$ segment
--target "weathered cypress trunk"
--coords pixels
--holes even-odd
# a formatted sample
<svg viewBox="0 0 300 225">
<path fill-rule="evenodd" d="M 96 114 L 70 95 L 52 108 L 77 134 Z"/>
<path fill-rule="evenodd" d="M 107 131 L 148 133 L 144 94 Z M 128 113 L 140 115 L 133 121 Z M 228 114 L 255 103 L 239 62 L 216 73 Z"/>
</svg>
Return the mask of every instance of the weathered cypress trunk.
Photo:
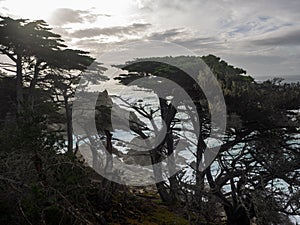
<svg viewBox="0 0 300 225">
<path fill-rule="evenodd" d="M 87 137 L 88 137 L 90 144 L 90 149 L 92 153 L 92 166 L 95 171 L 99 173 L 99 172 L 102 168 L 102 163 L 103 162 L 99 161 L 99 157 L 97 149 L 97 142 L 92 135 L 88 135 Z"/>
<path fill-rule="evenodd" d="M 32 80 L 31 80 L 29 88 L 28 103 L 30 107 L 31 111 L 35 110 L 34 109 L 35 93 L 35 87 L 37 83 L 39 73 L 40 69 L 39 67 L 39 63 L 36 63 L 34 67 L 34 72 Z"/>
<path fill-rule="evenodd" d="M 106 153 L 106 159 L 105 172 L 109 174 L 110 175 L 111 175 L 113 167 L 113 163 L 112 148 L 112 135 L 109 130 L 104 130 L 104 132 L 106 136 L 106 149 L 108 153 L 107 155 Z"/>
<path fill-rule="evenodd" d="M 169 177 L 170 187 L 171 202 L 176 202 L 178 199 L 178 189 L 179 191 L 178 183 L 177 183 L 175 171 L 176 171 L 176 164 L 174 155 L 174 151 L 173 146 L 174 148 L 174 142 L 173 138 L 172 131 L 168 131 L 166 139 L 167 148 L 168 152 L 168 169 L 169 175 L 172 175 Z"/>
<path fill-rule="evenodd" d="M 63 94 L 64 102 L 65 112 L 66 116 L 67 130 L 67 143 L 68 141 L 67 150 L 70 153 L 74 152 L 73 151 L 73 135 L 72 118 L 72 112 L 68 101 L 68 97 L 66 93 Z"/>
<path fill-rule="evenodd" d="M 202 124 L 201 120 L 202 112 L 202 107 L 199 103 L 198 101 L 194 101 L 194 103 L 196 107 L 198 118 L 199 119 L 198 123 L 194 122 L 194 126 L 197 126 L 197 123 L 200 127 L 199 128 L 198 140 L 197 141 L 196 161 L 196 186 L 197 188 L 195 194 L 195 199 L 201 209 L 202 201 L 202 194 L 204 187 L 204 173 L 203 171 L 199 171 L 199 167 L 201 163 L 202 159 L 206 146 L 206 145 L 203 139 L 202 132 Z"/>
<path fill-rule="evenodd" d="M 18 114 L 22 113 L 23 107 L 23 99 L 24 101 L 23 92 L 23 82 L 22 65 L 22 60 L 20 55 L 18 53 L 16 60 L 16 89 L 17 107 L 17 112 Z"/>
<path fill-rule="evenodd" d="M 150 153 L 151 161 L 154 175 L 156 187 L 161 198 L 163 202 L 171 202 L 171 198 L 164 181 L 163 182 L 163 177 L 161 163 L 160 164 L 162 157 L 162 149 L 164 142 L 159 145 L 155 147 L 157 148 L 151 150 Z M 135 129 L 135 132 L 139 134 L 141 137 L 141 138 L 145 139 L 148 146 L 150 147 L 151 145 L 148 139 L 148 136 L 146 135 L 141 131 L 137 129 Z"/>
<path fill-rule="evenodd" d="M 169 201 L 174 202 L 178 201 L 178 190 L 179 192 L 178 185 L 179 187 L 176 177 L 175 173 L 176 169 L 176 165 L 174 155 L 174 140 L 172 131 L 171 127 L 171 123 L 173 120 L 175 116 L 177 111 L 175 107 L 171 104 L 168 105 L 166 99 L 160 98 L 159 100 L 160 104 L 162 120 L 164 121 L 164 124 L 166 132 L 166 136 L 164 140 L 167 146 L 167 151 L 168 161 L 167 159 L 168 172 L 170 176 L 169 179 L 170 184 Z"/>
<path fill-rule="evenodd" d="M 199 170 L 199 167 L 202 161 L 204 151 L 206 146 L 201 135 L 200 133 L 197 142 L 196 162 L 196 169 L 195 167 L 196 173 L 196 186 L 197 188 L 195 194 L 195 198 L 196 200 L 199 204 L 200 205 L 202 201 L 202 195 L 204 187 L 204 172 Z"/>
<path fill-rule="evenodd" d="M 151 156 L 151 160 L 153 167 L 154 175 L 156 182 L 156 186 L 159 194 L 163 202 L 171 202 L 171 198 L 166 186 L 165 187 L 165 183 L 163 180 L 162 170 L 160 162 L 161 160 L 161 153 L 160 155 L 161 149 L 161 145 L 156 148 L 157 149 L 152 150 Z"/>
</svg>

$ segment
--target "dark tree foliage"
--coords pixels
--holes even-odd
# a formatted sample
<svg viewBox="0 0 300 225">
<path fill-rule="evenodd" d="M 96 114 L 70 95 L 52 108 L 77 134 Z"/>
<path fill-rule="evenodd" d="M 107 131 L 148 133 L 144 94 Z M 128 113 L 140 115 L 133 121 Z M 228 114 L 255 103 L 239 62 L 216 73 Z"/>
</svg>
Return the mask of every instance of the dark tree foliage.
<svg viewBox="0 0 300 225">
<path fill-rule="evenodd" d="M 64 108 L 65 114 L 65 121 L 67 125 L 65 131 L 67 133 L 68 145 L 68 151 L 73 152 L 72 126 L 71 121 L 71 100 L 74 96 L 75 86 L 78 82 L 80 78 L 79 73 L 85 70 L 93 63 L 94 59 L 88 55 L 88 52 L 78 50 L 68 49 L 60 35 L 54 33 L 43 20 L 31 21 L 21 19 L 17 20 L 7 17 L 0 17 L 0 52 L 7 57 L 13 63 L 1 63 L 1 68 L 15 78 L 16 82 L 16 98 L 17 114 L 21 115 L 25 111 L 30 110 L 34 113 L 42 110 L 41 103 L 46 102 L 43 106 L 47 108 L 44 113 L 50 115 L 50 111 L 60 110 L 58 108 Z M 52 101 L 53 109 L 47 112 Z M 52 118 L 57 118 L 54 122 L 59 123 L 57 114 Z"/>
<path fill-rule="evenodd" d="M 0 17 L 0 53 L 7 57 L 6 61 L 0 63 L 1 70 L 0 83 L 0 101 L 1 105 L 0 114 L 0 190 L 0 224 L 106 224 L 106 218 L 100 213 L 94 212 L 108 212 L 112 207 L 118 208 L 118 194 L 113 194 L 116 188 L 121 191 L 119 186 L 107 182 L 85 166 L 74 157 L 71 139 L 72 132 L 71 119 L 71 108 L 75 87 L 79 80 L 80 73 L 92 64 L 94 60 L 87 52 L 78 50 L 68 49 L 59 35 L 52 32 L 44 21 L 31 21 L 6 17 Z M 62 154 L 66 149 L 66 143 L 62 136 L 69 133 L 68 153 Z"/>
<path fill-rule="evenodd" d="M 280 78 L 257 84 L 252 77 L 246 75 L 246 71 L 234 67 L 217 57 L 212 55 L 200 57 L 174 57 L 138 59 L 122 68 L 130 71 L 129 75 L 122 75 L 118 78 L 124 85 L 142 77 L 155 76 L 167 78 L 177 83 L 187 91 L 195 103 L 205 101 L 204 97 L 196 83 L 182 71 L 171 66 L 167 62 L 176 63 L 188 71 L 197 70 L 197 64 L 201 59 L 208 65 L 217 78 L 222 88 L 227 107 L 228 123 L 225 136 L 218 155 L 214 163 L 198 176 L 199 182 L 189 187 L 194 191 L 196 201 L 194 206 L 199 206 L 199 211 L 203 210 L 201 200 L 207 199 L 209 195 L 214 195 L 219 203 L 223 205 L 227 218 L 227 223 L 231 225 L 238 224 L 250 224 L 250 220 L 256 216 L 258 224 L 283 224 L 289 220 L 286 215 L 299 215 L 299 174 L 299 113 L 294 110 L 299 110 L 300 100 L 300 84 L 285 84 Z M 209 110 L 204 110 L 206 106 L 202 104 L 197 107 L 202 109 L 197 112 L 203 123 L 209 123 Z M 204 126 L 200 131 L 203 141 L 211 131 Z M 267 209 L 261 206 L 263 199 L 270 199 Z M 151 88 L 149 84 L 141 85 L 142 87 Z M 172 95 L 172 90 L 166 90 L 167 94 Z M 209 187 L 209 191 L 204 190 L 205 185 Z M 202 192 L 199 200 L 197 192 Z M 167 63 L 159 63 L 157 59 Z M 199 147 L 197 151 L 202 151 Z"/>
</svg>

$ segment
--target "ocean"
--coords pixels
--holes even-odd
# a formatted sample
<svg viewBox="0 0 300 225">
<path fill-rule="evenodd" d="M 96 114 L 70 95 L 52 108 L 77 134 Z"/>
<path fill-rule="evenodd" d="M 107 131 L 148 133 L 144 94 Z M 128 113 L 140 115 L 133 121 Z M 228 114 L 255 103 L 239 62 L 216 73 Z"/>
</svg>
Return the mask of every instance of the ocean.
<svg viewBox="0 0 300 225">
<path fill-rule="evenodd" d="M 272 75 L 274 76 L 268 75 L 270 76 L 253 76 L 255 79 L 255 81 L 260 82 L 258 83 L 268 80 L 272 80 L 274 78 L 282 78 L 284 79 L 283 82 L 290 83 L 295 83 L 300 82 L 300 75 L 280 75 L 276 76 Z"/>
</svg>

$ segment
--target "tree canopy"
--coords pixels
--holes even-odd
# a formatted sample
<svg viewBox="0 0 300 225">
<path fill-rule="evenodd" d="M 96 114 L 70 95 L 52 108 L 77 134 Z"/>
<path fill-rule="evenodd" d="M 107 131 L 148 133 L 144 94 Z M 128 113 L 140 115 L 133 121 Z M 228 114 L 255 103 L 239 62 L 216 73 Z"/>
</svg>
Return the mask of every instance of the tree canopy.
<svg viewBox="0 0 300 225">
<path fill-rule="evenodd" d="M 299 84 L 287 84 L 278 79 L 261 83 L 255 82 L 253 78 L 247 75 L 245 70 L 231 66 L 216 56 L 210 55 L 201 57 L 174 57 L 138 59 L 125 65 L 122 69 L 129 70 L 129 74 L 115 78 L 126 85 L 142 77 L 148 77 L 151 84 L 151 76 L 164 77 L 177 83 L 190 94 L 195 102 L 201 102 L 205 97 L 200 90 L 195 88 L 197 86 L 196 81 L 191 79 L 182 71 L 166 63 L 158 63 L 158 59 L 162 62 L 170 62 L 181 66 L 181 68 L 188 67 L 187 71 L 192 70 L 197 70 L 197 63 L 203 60 L 210 68 L 217 78 L 223 91 L 227 109 L 228 124 L 226 130 L 226 134 L 223 138 L 219 153 L 213 164 L 206 169 L 203 174 L 199 174 L 198 179 L 203 180 L 190 187 L 196 193 L 207 184 L 211 188 L 207 191 L 202 190 L 201 199 L 194 205 L 206 204 L 201 202 L 210 195 L 214 195 L 223 206 L 227 216 L 228 224 L 250 224 L 250 219 L 254 217 L 258 218 L 259 224 L 279 224 L 288 219 L 282 215 L 299 215 L 300 209 L 296 201 L 299 191 L 299 143 L 299 126 L 299 118 L 295 110 L 299 110 L 300 100 Z M 198 138 L 198 146 L 210 133 L 208 126 L 202 126 L 200 132 L 202 140 Z M 209 124 L 209 110 L 201 110 L 200 120 Z M 268 198 L 270 202 L 268 208 L 262 209 L 262 200 Z M 195 161 L 202 157 L 201 148 L 197 148 L 195 155 Z M 157 84 L 147 85 L 145 81 L 145 85 L 139 84 L 143 87 L 152 88 Z M 165 90 L 167 96 L 172 94 L 172 90 Z M 198 107 L 205 108 L 205 104 Z M 174 129 L 174 135 L 178 132 Z M 195 174 L 199 173 L 196 168 Z M 279 187 L 284 186 L 285 190 Z"/>
</svg>

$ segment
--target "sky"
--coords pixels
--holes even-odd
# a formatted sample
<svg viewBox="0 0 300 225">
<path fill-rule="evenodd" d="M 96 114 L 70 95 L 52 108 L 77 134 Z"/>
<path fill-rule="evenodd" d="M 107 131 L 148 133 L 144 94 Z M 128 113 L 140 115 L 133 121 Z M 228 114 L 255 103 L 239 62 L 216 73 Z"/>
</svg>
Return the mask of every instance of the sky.
<svg viewBox="0 0 300 225">
<path fill-rule="evenodd" d="M 70 47 L 89 51 L 93 55 L 98 55 L 104 53 L 117 46 L 141 40 L 153 40 L 170 42 L 185 47 L 200 56 L 210 54 L 217 55 L 232 65 L 245 69 L 248 74 L 256 77 L 263 76 L 271 76 L 300 75 L 300 0 L 255 0 L 251 1 L 239 0 L 146 0 L 60 0 L 44 1 L 28 0 L 24 1 L 16 0 L 0 0 L 0 15 L 33 20 L 42 19 L 46 21 L 55 32 L 60 34 Z"/>
</svg>

